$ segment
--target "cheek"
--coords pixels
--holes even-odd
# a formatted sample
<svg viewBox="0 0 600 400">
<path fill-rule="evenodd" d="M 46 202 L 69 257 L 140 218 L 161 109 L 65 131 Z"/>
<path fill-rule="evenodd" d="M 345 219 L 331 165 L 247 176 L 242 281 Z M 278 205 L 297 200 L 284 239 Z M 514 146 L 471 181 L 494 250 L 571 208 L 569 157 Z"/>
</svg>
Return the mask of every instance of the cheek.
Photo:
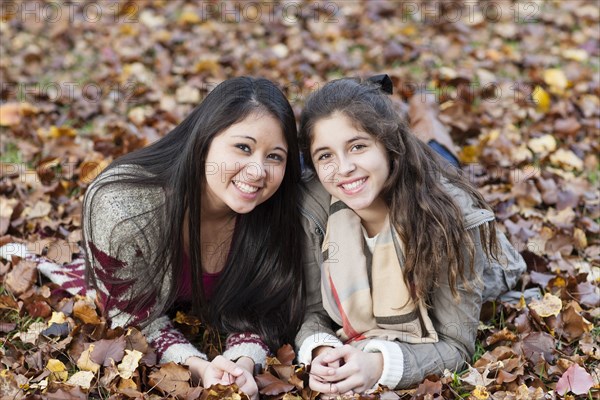
<svg viewBox="0 0 600 400">
<path fill-rule="evenodd" d="M 337 170 L 337 165 L 332 162 L 320 165 L 316 168 L 317 174 L 321 183 L 326 184 L 335 184 L 336 181 L 334 177 Z"/>
<path fill-rule="evenodd" d="M 281 166 L 277 166 L 273 167 L 272 172 L 270 175 L 271 177 L 271 184 L 277 188 L 280 186 L 283 180 L 285 173 L 285 165 L 279 165 Z"/>
</svg>

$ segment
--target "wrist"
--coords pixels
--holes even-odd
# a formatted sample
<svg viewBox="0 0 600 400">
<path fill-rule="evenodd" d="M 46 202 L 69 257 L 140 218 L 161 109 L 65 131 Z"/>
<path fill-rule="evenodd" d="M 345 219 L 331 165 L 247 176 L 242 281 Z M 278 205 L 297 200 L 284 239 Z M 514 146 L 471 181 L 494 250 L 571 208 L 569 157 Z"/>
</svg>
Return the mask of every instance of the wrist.
<svg viewBox="0 0 600 400">
<path fill-rule="evenodd" d="M 332 346 L 328 346 L 322 345 L 323 346 L 319 346 L 312 350 L 312 359 L 314 359 L 321 354 L 328 350 L 333 348 Z"/>
<path fill-rule="evenodd" d="M 208 361 L 196 356 L 192 356 L 185 359 L 184 365 L 188 366 L 192 376 L 192 380 L 196 382 L 201 382 L 205 372 L 207 368 L 210 364 Z"/>
<path fill-rule="evenodd" d="M 254 370 L 255 364 L 253 359 L 247 356 L 242 356 L 236 360 L 236 364 L 252 374 Z"/>
</svg>

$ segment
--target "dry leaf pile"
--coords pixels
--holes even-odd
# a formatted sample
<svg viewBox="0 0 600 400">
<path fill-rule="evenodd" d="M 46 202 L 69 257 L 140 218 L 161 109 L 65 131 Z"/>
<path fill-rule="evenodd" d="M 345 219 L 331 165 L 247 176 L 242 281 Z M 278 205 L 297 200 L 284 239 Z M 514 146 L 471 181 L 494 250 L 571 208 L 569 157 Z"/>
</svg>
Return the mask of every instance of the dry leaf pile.
<svg viewBox="0 0 600 400">
<path fill-rule="evenodd" d="M 441 371 L 410 390 L 394 391 L 382 388 L 360 398 L 452 398 L 499 399 L 594 398 L 600 396 L 599 294 L 600 266 L 600 133 L 600 9 L 594 0 L 539 1 L 368 1 L 198 2 L 175 0 L 71 2 L 49 1 L 3 1 L 0 18 L 0 101 L 0 245 L 16 241 L 25 243 L 31 252 L 63 264 L 80 256 L 82 195 L 93 178 L 116 157 L 146 145 L 170 131 L 218 82 L 235 75 L 260 75 L 279 83 L 298 113 L 307 95 L 325 82 L 338 77 L 388 73 L 395 83 L 395 98 L 405 100 L 419 90 L 434 92 L 441 107 L 440 121 L 450 127 L 466 172 L 494 208 L 501 228 L 527 261 L 528 269 L 518 289 L 541 289 L 541 300 L 486 304 L 482 313 L 476 354 L 466 371 Z M 68 294 L 40 277 L 32 262 L 14 257 L 0 260 L 0 398 L 112 398 L 246 399 L 235 387 L 194 388 L 187 368 L 177 364 L 156 365 L 156 355 L 136 328 L 109 330 L 92 301 Z M 263 399 L 313 399 L 318 395 L 307 388 L 307 370 L 293 363 L 294 353 L 286 346 L 257 378 Z M 211 354 L 219 351 L 219 335 L 201 327 L 198 321 L 179 312 L 175 322 Z"/>
</svg>

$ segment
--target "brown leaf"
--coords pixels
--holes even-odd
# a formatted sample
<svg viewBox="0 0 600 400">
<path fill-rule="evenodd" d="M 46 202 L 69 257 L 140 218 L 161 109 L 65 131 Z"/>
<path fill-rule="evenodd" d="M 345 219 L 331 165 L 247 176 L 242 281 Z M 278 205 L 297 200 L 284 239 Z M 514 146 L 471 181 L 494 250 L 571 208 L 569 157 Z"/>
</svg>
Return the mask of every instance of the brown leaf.
<svg viewBox="0 0 600 400">
<path fill-rule="evenodd" d="M 292 365 L 292 361 L 293 361 L 295 357 L 295 353 L 292 346 L 289 344 L 285 344 L 277 350 L 277 358 L 281 364 L 286 365 Z"/>
<path fill-rule="evenodd" d="M 255 377 L 259 390 L 261 394 L 266 395 L 272 396 L 287 392 L 294 389 L 294 385 L 289 384 L 281 380 L 270 373 L 266 372 Z"/>
<path fill-rule="evenodd" d="M 489 346 L 493 345 L 499 342 L 508 341 L 513 342 L 517 340 L 517 336 L 506 328 L 504 328 L 504 329 L 491 335 L 486 338 L 486 345 Z"/>
<path fill-rule="evenodd" d="M 13 293 L 16 297 L 30 289 L 34 283 L 37 277 L 36 263 L 32 261 L 20 260 L 6 276 L 4 283 L 9 291 Z"/>
<path fill-rule="evenodd" d="M 11 103 L 0 104 L 0 126 L 11 126 L 19 124 L 21 121 L 22 115 L 21 108 L 21 104 L 13 102 Z"/>
<path fill-rule="evenodd" d="M 581 316 L 582 310 L 578 303 L 574 301 L 570 301 L 558 316 L 557 323 L 559 330 L 563 337 L 569 342 L 579 339 L 583 333 L 590 332 L 593 326 L 590 322 Z"/>
<path fill-rule="evenodd" d="M 155 387 L 160 390 L 163 394 L 167 394 L 175 396 L 184 396 L 190 388 L 191 373 L 188 369 L 180 365 L 171 362 L 164 365 L 157 370 L 154 371 L 148 376 L 150 385 Z"/>
<path fill-rule="evenodd" d="M 440 381 L 433 382 L 427 379 L 425 379 L 417 388 L 414 396 L 418 398 L 427 398 L 424 396 L 436 396 L 441 394 L 442 388 L 442 382 Z"/>
<path fill-rule="evenodd" d="M 117 363 L 123 360 L 125 348 L 125 338 L 122 336 L 116 339 L 110 340 L 103 339 L 94 343 L 94 348 L 90 355 L 91 360 L 100 365 L 107 367 L 111 365 L 111 360 Z"/>
<path fill-rule="evenodd" d="M 98 315 L 96 310 L 95 310 L 84 300 L 80 300 L 74 303 L 73 310 L 73 316 L 79 319 L 84 323 L 96 324 L 100 324 L 101 320 Z"/>
<path fill-rule="evenodd" d="M 40 300 L 36 300 L 26 305 L 25 308 L 29 314 L 33 317 L 38 318 L 38 317 L 45 318 L 49 317 L 53 313 L 51 308 L 46 301 Z"/>
<path fill-rule="evenodd" d="M 522 341 L 515 344 L 517 348 L 521 348 L 525 357 L 531 361 L 535 365 L 539 363 L 539 361 L 544 360 L 551 363 L 554 359 L 554 353 L 556 340 L 551 336 L 544 332 L 532 332 L 523 337 Z"/>
</svg>

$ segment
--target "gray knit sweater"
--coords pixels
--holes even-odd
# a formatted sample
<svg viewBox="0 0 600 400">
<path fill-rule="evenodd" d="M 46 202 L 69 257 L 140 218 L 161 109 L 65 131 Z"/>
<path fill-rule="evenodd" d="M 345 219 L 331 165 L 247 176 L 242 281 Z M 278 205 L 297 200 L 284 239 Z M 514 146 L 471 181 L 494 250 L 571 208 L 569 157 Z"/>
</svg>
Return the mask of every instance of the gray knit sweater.
<svg viewBox="0 0 600 400">
<path fill-rule="evenodd" d="M 119 181 L 118 175 L 122 172 L 140 172 L 139 168 L 131 166 L 120 166 L 99 176 L 89 187 L 84 198 L 84 244 L 91 263 L 91 273 L 98 286 L 98 298 L 112 327 L 134 325 L 146 322 L 142 331 L 152 346 L 156 349 L 160 362 L 184 362 L 188 357 L 195 356 L 206 359 L 206 355 L 194 347 L 172 324 L 168 316 L 163 315 L 148 324 L 147 317 L 166 303 L 172 276 L 169 271 L 163 278 L 163 283 L 158 293 L 153 294 L 154 301 L 142 310 L 133 313 L 132 305 L 136 299 L 130 299 L 132 292 L 136 293 L 147 284 L 143 277 L 161 238 L 161 230 L 154 210 L 164 204 L 164 190 L 156 188 L 135 188 Z M 230 334 L 226 342 L 226 350 L 223 355 L 233 361 L 244 355 L 252 358 L 256 364 L 265 365 L 268 348 L 258 335 L 246 332 Z M 99 186 L 98 182 L 111 182 L 110 185 Z"/>
</svg>

